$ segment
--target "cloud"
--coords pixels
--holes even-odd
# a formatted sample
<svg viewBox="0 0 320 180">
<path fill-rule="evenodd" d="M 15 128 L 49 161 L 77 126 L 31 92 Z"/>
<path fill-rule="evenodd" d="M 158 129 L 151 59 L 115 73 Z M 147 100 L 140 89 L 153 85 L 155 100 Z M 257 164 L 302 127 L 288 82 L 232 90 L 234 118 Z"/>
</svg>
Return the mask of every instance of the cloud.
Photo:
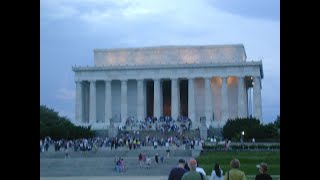
<svg viewBox="0 0 320 180">
<path fill-rule="evenodd" d="M 58 115 L 62 117 L 67 117 L 70 121 L 74 123 L 75 115 L 75 113 L 70 111 L 67 111 L 59 109 L 56 111 L 60 114 Z"/>
<path fill-rule="evenodd" d="M 57 0 L 41 0 L 40 8 L 41 10 L 41 15 L 48 18 L 52 20 L 66 20 L 66 18 L 83 21 L 90 23 L 99 23 L 106 24 L 111 23 L 110 20 L 120 18 L 133 18 L 137 16 L 144 16 L 153 12 L 150 8 L 143 6 L 149 3 L 142 3 L 138 0 L 131 0 L 133 1 L 125 0 L 109 0 L 105 1 L 93 0 L 75 0 L 71 1 Z"/>
<path fill-rule="evenodd" d="M 207 0 L 208 4 L 214 7 L 230 13 L 234 14 L 251 18 L 259 18 L 279 21 L 280 19 L 280 0 L 228 0 Z"/>
<path fill-rule="evenodd" d="M 263 59 L 264 77 L 262 84 L 263 109 L 269 108 L 262 113 L 265 118 L 273 120 L 274 114 L 278 114 L 280 101 L 280 22 L 274 17 L 278 11 L 277 6 L 271 5 L 278 1 L 267 2 L 266 0 L 256 1 L 249 0 L 239 1 L 232 0 L 228 1 L 218 1 L 212 0 L 209 5 L 209 0 L 191 0 L 187 3 L 183 0 L 172 1 L 168 0 L 154 0 L 150 1 L 140 0 L 71 0 L 41 0 L 40 25 L 40 54 L 41 74 L 40 78 L 41 102 L 48 105 L 52 104 L 66 111 L 73 111 L 75 94 L 71 89 L 75 87 L 73 79 L 74 75 L 70 65 L 93 66 L 93 48 L 115 48 L 138 47 L 169 45 L 197 45 L 220 44 L 234 44 L 243 43 L 248 57 L 247 61 Z"/>
<path fill-rule="evenodd" d="M 70 90 L 65 88 L 60 88 L 57 93 L 56 96 L 56 98 L 63 100 L 75 100 L 75 92 L 74 90 Z"/>
</svg>

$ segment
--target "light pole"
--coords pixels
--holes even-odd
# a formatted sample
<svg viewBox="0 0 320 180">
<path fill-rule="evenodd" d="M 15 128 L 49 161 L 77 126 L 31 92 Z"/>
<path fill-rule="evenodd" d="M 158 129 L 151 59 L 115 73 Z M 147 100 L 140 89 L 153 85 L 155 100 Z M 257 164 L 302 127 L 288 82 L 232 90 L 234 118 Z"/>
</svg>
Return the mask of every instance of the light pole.
<svg viewBox="0 0 320 180">
<path fill-rule="evenodd" d="M 241 134 L 241 145 L 244 150 L 243 141 L 244 131 L 242 131 Z"/>
</svg>

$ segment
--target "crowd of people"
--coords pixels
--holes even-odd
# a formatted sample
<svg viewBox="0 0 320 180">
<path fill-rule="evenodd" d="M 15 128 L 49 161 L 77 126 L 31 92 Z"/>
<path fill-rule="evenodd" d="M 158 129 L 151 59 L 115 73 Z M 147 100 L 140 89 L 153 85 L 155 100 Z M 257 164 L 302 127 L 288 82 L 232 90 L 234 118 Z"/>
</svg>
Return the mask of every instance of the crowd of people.
<svg viewBox="0 0 320 180">
<path fill-rule="evenodd" d="M 132 116 L 127 118 L 125 123 L 126 127 L 119 127 L 119 129 L 134 130 L 132 129 L 145 130 L 159 130 L 164 133 L 167 132 L 174 131 L 182 133 L 183 130 L 190 130 L 192 126 L 192 121 L 186 116 L 180 116 L 175 120 L 170 116 L 166 116 L 164 115 L 159 117 L 159 119 L 156 117 L 147 117 L 143 120 L 139 120 Z"/>
<path fill-rule="evenodd" d="M 178 145 L 179 143 L 176 137 L 170 137 L 167 139 L 156 137 L 137 138 L 130 135 L 126 135 L 119 138 L 103 138 L 99 137 L 91 138 L 85 138 L 74 140 L 53 140 L 49 137 L 40 140 L 40 153 L 48 151 L 49 147 L 53 145 L 55 151 L 60 151 L 61 148 L 64 148 L 65 154 L 65 158 L 70 158 L 70 150 L 87 152 L 86 151 L 96 150 L 105 146 L 109 146 L 115 150 L 119 147 L 124 147 L 130 149 L 140 149 L 144 146 L 153 145 L 154 149 L 157 149 L 157 145 L 167 147 L 167 159 L 170 155 L 170 148 Z M 178 160 L 178 166 L 172 169 L 167 180 L 198 180 L 196 179 L 203 180 L 208 179 L 204 169 L 200 167 L 196 160 L 191 158 L 188 163 L 183 159 Z M 240 161 L 237 159 L 233 159 L 230 163 L 230 170 L 226 171 L 225 174 L 218 163 L 214 164 L 209 180 L 247 180 L 244 172 L 240 170 Z M 255 176 L 255 180 L 272 180 L 271 176 L 267 172 L 268 167 L 266 163 L 262 163 L 257 166 L 259 173 Z M 139 163 L 139 167 L 151 168 L 152 157 L 147 154 L 140 153 L 138 156 Z M 115 172 L 124 173 L 127 168 L 124 159 L 120 157 L 115 159 Z M 154 161 L 156 165 L 160 163 L 163 164 L 165 155 L 156 153 L 154 156 Z M 189 140 L 192 144 L 201 145 L 202 141 L 196 138 L 190 140 L 187 138 L 182 142 L 185 143 Z M 228 147 L 229 140 L 226 140 L 225 146 Z"/>
<path fill-rule="evenodd" d="M 101 148 L 109 148 L 112 150 L 116 150 L 119 148 L 130 150 L 140 150 L 147 146 L 152 147 L 155 149 L 165 149 L 170 151 L 170 149 L 184 149 L 189 148 L 194 149 L 196 145 L 201 148 L 204 143 L 204 140 L 196 137 L 191 138 L 183 136 L 179 139 L 178 136 L 171 136 L 166 138 L 159 136 L 148 136 L 142 137 L 138 135 L 127 134 L 123 134 L 118 137 L 111 138 L 107 137 L 82 138 L 73 140 L 67 140 L 63 139 L 57 140 L 53 140 L 49 137 L 43 138 L 45 139 L 40 139 L 40 153 L 47 152 L 49 147 L 53 146 L 55 151 L 59 151 L 64 150 L 69 157 L 71 152 L 78 152 L 76 151 L 85 152 L 92 151 L 96 152 Z"/>
<path fill-rule="evenodd" d="M 120 158 L 116 157 L 115 158 L 115 170 L 120 173 L 124 173 L 126 169 L 125 162 L 123 158 L 119 157 Z"/>
<path fill-rule="evenodd" d="M 201 168 L 196 160 L 192 158 L 193 159 L 190 159 L 188 163 L 183 159 L 179 159 L 177 167 L 172 168 L 169 174 L 168 179 L 169 180 L 247 180 L 246 176 L 244 172 L 240 170 L 240 161 L 237 159 L 232 159 L 230 163 L 230 169 L 229 169 L 224 176 L 223 171 L 218 163 L 215 163 L 212 170 L 210 178 L 208 178 L 203 168 Z M 267 164 L 262 162 L 261 164 L 257 165 L 258 171 L 259 173 L 255 176 L 255 180 L 272 180 L 272 178 L 267 172 L 268 167 Z"/>
<path fill-rule="evenodd" d="M 150 168 L 151 168 L 152 161 L 150 156 L 147 154 L 140 153 L 138 156 L 139 163 L 139 167 Z M 155 163 L 157 166 L 159 163 L 159 155 L 157 152 L 154 157 Z M 164 162 L 164 157 L 163 153 L 160 157 L 161 164 L 165 163 Z"/>
</svg>

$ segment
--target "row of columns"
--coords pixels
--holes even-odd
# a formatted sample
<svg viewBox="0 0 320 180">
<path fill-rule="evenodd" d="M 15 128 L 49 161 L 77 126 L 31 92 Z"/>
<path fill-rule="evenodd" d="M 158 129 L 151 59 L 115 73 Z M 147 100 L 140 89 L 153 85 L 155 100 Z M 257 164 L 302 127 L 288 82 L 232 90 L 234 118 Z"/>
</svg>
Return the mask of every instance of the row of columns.
<svg viewBox="0 0 320 180">
<path fill-rule="evenodd" d="M 247 117 L 246 106 L 246 94 L 245 77 L 238 77 L 238 117 Z M 179 83 L 178 79 L 171 79 L 171 116 L 176 119 L 179 115 L 179 100 L 180 98 Z M 261 86 L 260 77 L 255 77 L 254 80 L 253 92 L 254 100 L 253 102 L 254 106 L 254 111 L 253 116 L 261 119 L 262 115 L 261 104 Z M 137 117 L 139 120 L 144 119 L 144 113 L 145 109 L 144 104 L 145 100 L 144 89 L 144 84 L 143 86 L 144 79 L 137 79 Z M 226 122 L 228 118 L 228 100 L 227 77 L 221 77 L 222 81 L 221 92 L 221 121 Z M 213 110 L 212 105 L 211 77 L 205 77 L 205 114 L 207 121 L 212 119 Z M 195 101 L 194 82 L 194 78 L 188 78 L 188 115 L 191 120 L 195 121 Z M 89 119 L 89 123 L 92 123 L 96 121 L 96 81 L 90 81 Z M 105 123 L 109 126 L 112 113 L 111 110 L 111 80 L 105 80 Z M 161 117 L 161 92 L 160 79 L 154 79 L 154 117 Z M 82 96 L 83 91 L 81 81 L 76 81 L 76 121 L 82 122 L 83 118 L 82 115 L 83 115 L 82 111 L 83 107 Z M 121 124 L 124 125 L 127 117 L 127 80 L 121 80 Z"/>
</svg>

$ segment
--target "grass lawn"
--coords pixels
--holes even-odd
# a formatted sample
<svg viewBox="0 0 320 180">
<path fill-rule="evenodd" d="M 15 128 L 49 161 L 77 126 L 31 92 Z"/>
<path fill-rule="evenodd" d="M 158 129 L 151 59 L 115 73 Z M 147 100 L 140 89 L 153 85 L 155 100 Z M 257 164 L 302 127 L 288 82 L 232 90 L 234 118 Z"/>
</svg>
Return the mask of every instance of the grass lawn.
<svg viewBox="0 0 320 180">
<path fill-rule="evenodd" d="M 254 179 L 254 175 L 258 174 L 258 170 L 256 167 L 257 164 L 264 162 L 268 164 L 268 173 L 274 177 L 279 177 L 274 175 L 280 175 L 280 152 L 205 152 L 200 155 L 197 159 L 199 166 L 203 168 L 207 175 L 211 175 L 211 173 L 215 163 L 219 163 L 224 175 L 226 171 L 230 170 L 230 161 L 234 158 L 239 159 L 240 163 L 240 170 L 244 171 L 245 175 L 249 175 L 249 179 Z M 253 176 L 253 178 L 250 177 Z"/>
</svg>

